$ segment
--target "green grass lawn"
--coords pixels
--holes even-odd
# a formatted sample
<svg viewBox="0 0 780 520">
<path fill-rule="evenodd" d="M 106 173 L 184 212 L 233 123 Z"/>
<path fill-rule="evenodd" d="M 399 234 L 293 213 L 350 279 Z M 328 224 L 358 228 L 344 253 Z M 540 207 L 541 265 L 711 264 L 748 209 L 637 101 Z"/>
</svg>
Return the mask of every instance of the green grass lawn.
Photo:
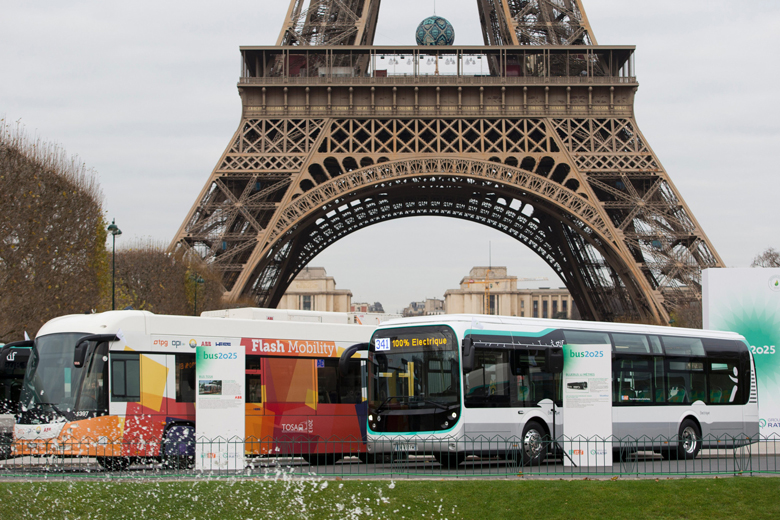
<svg viewBox="0 0 780 520">
<path fill-rule="evenodd" d="M 48 482 L 0 482 L 0 519 L 114 518 L 149 519 L 324 519 L 337 518 L 476 519 L 480 520 L 554 518 L 581 519 L 628 518 L 635 519 L 725 519 L 738 518 L 755 519 L 775 517 L 780 513 L 780 478 L 745 477 L 629 481 L 537 480 L 355 481 L 278 479 L 178 481 L 84 480 Z"/>
</svg>

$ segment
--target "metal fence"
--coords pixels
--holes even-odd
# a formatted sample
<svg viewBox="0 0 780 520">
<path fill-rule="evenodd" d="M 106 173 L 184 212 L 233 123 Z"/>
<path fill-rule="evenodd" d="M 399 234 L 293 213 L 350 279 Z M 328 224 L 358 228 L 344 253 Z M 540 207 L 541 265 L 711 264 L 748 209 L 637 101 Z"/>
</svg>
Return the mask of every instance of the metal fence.
<svg viewBox="0 0 780 520">
<path fill-rule="evenodd" d="M 184 476 L 256 476 L 279 472 L 326 477 L 502 478 L 511 477 L 640 477 L 738 475 L 780 475 L 780 436 L 762 437 L 728 436 L 697 438 L 593 438 L 523 439 L 515 437 L 487 436 L 440 439 L 420 436 L 369 444 L 359 439 L 319 439 L 301 438 L 199 439 L 176 443 L 110 442 L 104 437 L 65 443 L 53 441 L 0 441 L 0 477 L 60 476 L 161 477 Z"/>
</svg>

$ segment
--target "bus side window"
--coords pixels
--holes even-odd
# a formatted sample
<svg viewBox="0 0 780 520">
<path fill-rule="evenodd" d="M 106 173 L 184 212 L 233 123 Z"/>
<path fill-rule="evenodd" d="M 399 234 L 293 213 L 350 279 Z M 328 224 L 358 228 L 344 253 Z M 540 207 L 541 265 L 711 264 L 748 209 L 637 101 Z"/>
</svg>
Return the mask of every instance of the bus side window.
<svg viewBox="0 0 780 520">
<path fill-rule="evenodd" d="M 196 358 L 195 354 L 178 354 L 175 356 L 176 368 L 175 378 L 176 392 L 176 402 L 193 403 L 196 401 L 196 374 L 195 370 Z"/>
<path fill-rule="evenodd" d="M 357 359 L 351 359 L 347 366 L 347 373 L 346 377 L 341 377 L 338 371 L 339 359 L 334 359 L 316 359 L 317 369 L 317 388 L 318 402 L 326 404 L 357 404 L 362 402 L 361 362 Z"/>
<path fill-rule="evenodd" d="M 318 403 L 331 404 L 336 404 L 340 402 L 340 398 L 338 390 L 338 360 L 325 359 L 323 360 L 317 360 L 317 377 Z"/>
<path fill-rule="evenodd" d="M 509 352 L 505 350 L 498 350 L 478 349 L 476 353 L 474 370 L 466 375 L 466 390 L 465 403 L 467 407 L 509 407 L 512 393 L 510 389 Z"/>
<path fill-rule="evenodd" d="M 708 375 L 709 383 L 709 403 L 714 404 L 744 404 L 744 400 L 742 394 L 742 386 L 739 380 L 742 375 L 739 373 L 738 360 L 724 359 L 709 363 L 709 371 Z"/>
<path fill-rule="evenodd" d="M 113 353 L 111 356 L 111 402 L 140 402 L 140 355 L 136 353 Z"/>
<path fill-rule="evenodd" d="M 262 357 L 254 355 L 247 355 L 245 363 L 246 373 L 245 385 L 246 399 L 247 403 L 263 403 L 262 388 Z"/>
<path fill-rule="evenodd" d="M 655 403 L 662 403 L 666 402 L 666 394 L 664 380 L 664 359 L 660 357 L 656 357 L 654 360 L 654 376 L 655 398 Z M 651 345 L 652 343 L 652 336 L 651 338 Z"/>
</svg>

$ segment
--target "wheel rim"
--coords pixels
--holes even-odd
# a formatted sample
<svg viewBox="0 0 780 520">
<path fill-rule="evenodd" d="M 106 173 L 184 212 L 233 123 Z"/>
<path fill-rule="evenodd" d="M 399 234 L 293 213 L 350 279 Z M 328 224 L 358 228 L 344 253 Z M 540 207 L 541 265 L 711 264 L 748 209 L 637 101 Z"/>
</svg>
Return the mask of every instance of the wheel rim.
<svg viewBox="0 0 780 520">
<path fill-rule="evenodd" d="M 694 427 L 688 426 L 683 429 L 681 436 L 682 440 L 682 446 L 685 453 L 690 454 L 696 453 L 695 452 L 697 445 L 696 433 Z"/>
<path fill-rule="evenodd" d="M 541 433 L 535 429 L 529 429 L 526 433 L 523 440 L 524 453 L 530 458 L 536 458 L 541 454 L 543 446 Z"/>
</svg>

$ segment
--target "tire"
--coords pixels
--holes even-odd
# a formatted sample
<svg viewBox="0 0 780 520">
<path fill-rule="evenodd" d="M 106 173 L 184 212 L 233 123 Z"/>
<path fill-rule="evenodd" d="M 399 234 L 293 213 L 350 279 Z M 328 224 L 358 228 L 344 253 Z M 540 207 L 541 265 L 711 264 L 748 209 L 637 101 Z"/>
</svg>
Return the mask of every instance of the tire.
<svg viewBox="0 0 780 520">
<path fill-rule="evenodd" d="M 101 467 L 107 471 L 124 471 L 131 465 L 132 459 L 128 457 L 96 457 L 98 463 Z"/>
<path fill-rule="evenodd" d="M 689 418 L 685 418 L 680 426 L 678 437 L 679 440 L 676 452 L 678 460 L 691 460 L 695 459 L 702 447 L 702 436 L 701 431 L 696 422 Z"/>
<path fill-rule="evenodd" d="M 522 466 L 538 466 L 546 459 L 548 448 L 548 441 L 545 429 L 537 421 L 530 421 L 524 426 L 521 438 L 522 445 L 521 446 L 518 461 Z"/>
<path fill-rule="evenodd" d="M 194 427 L 186 425 L 174 425 L 167 430 L 163 441 L 162 451 L 163 467 L 167 469 L 193 469 L 195 460 L 195 432 Z"/>
</svg>

